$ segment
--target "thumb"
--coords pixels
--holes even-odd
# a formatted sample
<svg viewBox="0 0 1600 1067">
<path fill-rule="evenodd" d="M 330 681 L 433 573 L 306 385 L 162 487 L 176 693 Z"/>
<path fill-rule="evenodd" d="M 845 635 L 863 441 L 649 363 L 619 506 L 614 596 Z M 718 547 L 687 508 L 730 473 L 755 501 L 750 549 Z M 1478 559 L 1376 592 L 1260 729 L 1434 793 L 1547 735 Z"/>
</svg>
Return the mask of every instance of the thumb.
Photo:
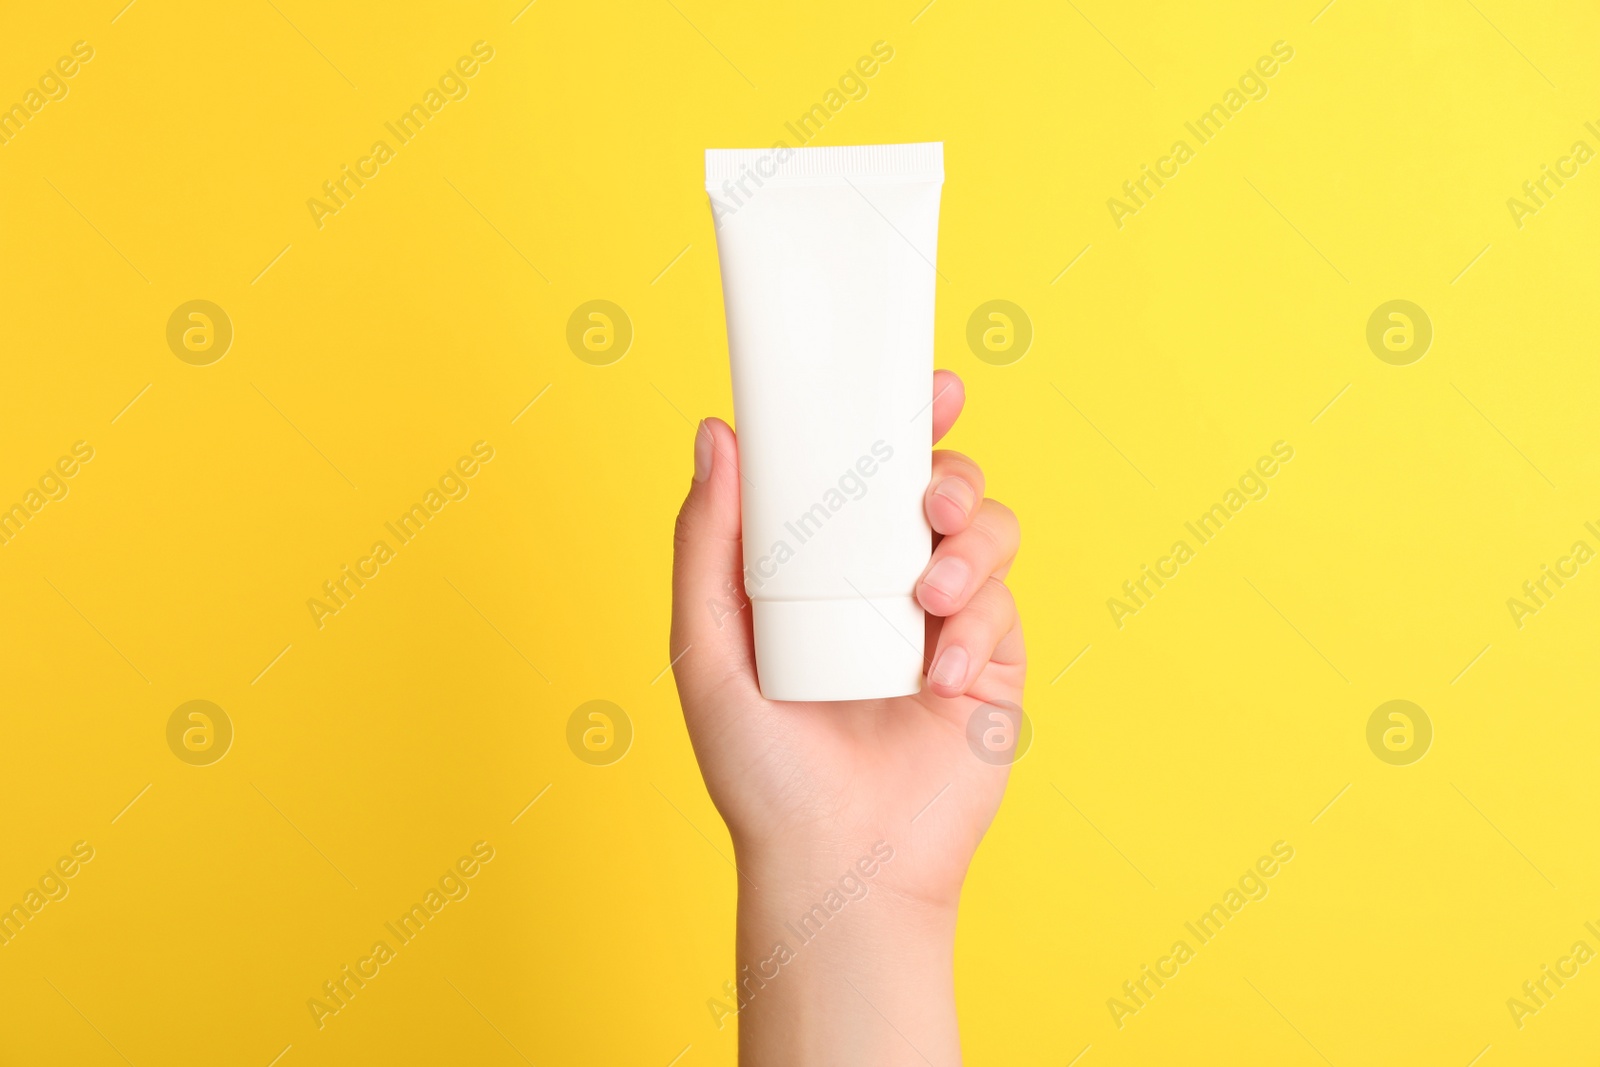
<svg viewBox="0 0 1600 1067">
<path fill-rule="evenodd" d="M 744 591 L 741 531 L 739 457 L 735 432 L 723 421 L 713 418 L 701 421 L 694 440 L 694 478 L 676 521 L 673 578 L 673 619 L 669 653 L 675 664 L 675 675 L 686 707 L 735 677 L 755 690 L 751 610 Z"/>
</svg>

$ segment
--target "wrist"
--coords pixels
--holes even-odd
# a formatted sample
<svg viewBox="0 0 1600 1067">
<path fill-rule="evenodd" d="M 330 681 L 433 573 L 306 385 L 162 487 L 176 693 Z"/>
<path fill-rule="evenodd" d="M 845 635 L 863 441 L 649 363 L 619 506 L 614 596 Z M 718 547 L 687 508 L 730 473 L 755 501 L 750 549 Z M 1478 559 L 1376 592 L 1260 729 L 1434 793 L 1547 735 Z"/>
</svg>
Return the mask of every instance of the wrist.
<svg viewBox="0 0 1600 1067">
<path fill-rule="evenodd" d="M 869 828 L 831 834 L 815 833 L 809 829 L 758 836 L 733 833 L 733 845 L 740 873 L 739 886 L 742 896 L 759 888 L 768 899 L 776 899 L 770 888 L 787 897 L 785 903 L 811 905 L 832 891 L 849 901 L 870 896 L 901 911 L 935 915 L 955 913 L 970 858 L 910 834 L 894 835 Z"/>
</svg>

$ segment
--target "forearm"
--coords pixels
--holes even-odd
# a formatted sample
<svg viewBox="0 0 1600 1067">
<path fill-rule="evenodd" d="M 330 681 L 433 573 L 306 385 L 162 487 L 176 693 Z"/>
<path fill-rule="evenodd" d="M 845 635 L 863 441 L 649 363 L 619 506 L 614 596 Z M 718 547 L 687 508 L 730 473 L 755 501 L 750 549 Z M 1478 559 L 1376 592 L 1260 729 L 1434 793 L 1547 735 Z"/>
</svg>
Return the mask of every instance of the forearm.
<svg viewBox="0 0 1600 1067">
<path fill-rule="evenodd" d="M 749 880 L 740 879 L 737 945 L 740 1059 L 742 1067 L 835 1064 L 909 1065 L 947 1067 L 961 1062 L 953 986 L 955 909 L 907 900 L 859 869 L 864 857 L 839 855 L 741 864 Z"/>
</svg>

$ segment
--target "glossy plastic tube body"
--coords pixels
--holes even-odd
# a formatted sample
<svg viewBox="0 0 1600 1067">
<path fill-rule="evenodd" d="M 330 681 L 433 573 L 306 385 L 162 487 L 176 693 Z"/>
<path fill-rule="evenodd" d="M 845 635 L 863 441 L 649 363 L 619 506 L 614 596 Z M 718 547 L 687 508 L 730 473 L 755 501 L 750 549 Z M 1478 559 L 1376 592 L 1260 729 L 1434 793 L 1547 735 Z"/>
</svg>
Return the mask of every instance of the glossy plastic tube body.
<svg viewBox="0 0 1600 1067">
<path fill-rule="evenodd" d="M 922 498 L 930 476 L 934 305 L 938 216 L 943 174 L 942 143 L 924 144 L 757 150 L 707 150 L 707 187 L 717 227 L 741 468 L 745 593 L 752 605 L 758 677 L 763 695 L 774 700 L 853 700 L 913 694 L 921 687 L 925 618 L 913 591 L 932 551 Z"/>
</svg>

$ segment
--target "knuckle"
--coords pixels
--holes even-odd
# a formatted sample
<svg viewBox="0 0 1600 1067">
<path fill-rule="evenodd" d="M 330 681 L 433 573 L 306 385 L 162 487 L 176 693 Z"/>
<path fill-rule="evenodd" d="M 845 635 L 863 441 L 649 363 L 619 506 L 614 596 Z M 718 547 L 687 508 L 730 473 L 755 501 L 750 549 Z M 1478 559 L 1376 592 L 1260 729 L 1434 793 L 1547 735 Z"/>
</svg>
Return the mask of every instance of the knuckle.
<svg viewBox="0 0 1600 1067">
<path fill-rule="evenodd" d="M 986 582 L 980 598 L 993 621 L 1007 627 L 1017 611 L 1013 594 L 1002 579 L 991 575 Z"/>
<path fill-rule="evenodd" d="M 1019 521 L 1015 513 L 1010 507 L 999 501 L 987 497 L 984 502 L 986 509 L 997 524 L 1005 528 L 1015 529 L 1020 527 Z"/>
<path fill-rule="evenodd" d="M 991 575 L 985 582 L 984 591 L 985 595 L 994 599 L 999 606 L 1008 610 L 1015 609 L 1015 597 L 1003 578 Z"/>
<path fill-rule="evenodd" d="M 935 468 L 946 474 L 960 474 L 981 483 L 983 477 L 980 466 L 970 457 L 963 453 L 952 450 L 936 450 L 934 458 Z"/>
<path fill-rule="evenodd" d="M 990 577 L 969 602 L 960 616 L 966 628 L 997 638 L 1006 632 L 1015 613 L 1015 606 L 1009 590 L 1000 579 Z"/>
<path fill-rule="evenodd" d="M 993 560 L 1007 555 L 1009 539 L 1003 524 L 997 522 L 990 509 L 991 501 L 985 500 L 978 517 L 971 525 L 966 532 L 971 539 L 978 542 L 981 554 Z"/>
<path fill-rule="evenodd" d="M 692 528 L 694 523 L 694 517 L 692 513 L 692 504 L 686 500 L 676 518 L 674 526 L 674 545 L 676 549 L 681 549 L 687 546 L 691 541 Z"/>
<path fill-rule="evenodd" d="M 1020 542 L 1020 523 L 1016 515 L 1007 505 L 986 497 L 982 506 L 982 517 L 980 522 L 975 524 L 983 529 L 986 535 L 995 546 L 1008 554 L 1014 553 Z"/>
</svg>

